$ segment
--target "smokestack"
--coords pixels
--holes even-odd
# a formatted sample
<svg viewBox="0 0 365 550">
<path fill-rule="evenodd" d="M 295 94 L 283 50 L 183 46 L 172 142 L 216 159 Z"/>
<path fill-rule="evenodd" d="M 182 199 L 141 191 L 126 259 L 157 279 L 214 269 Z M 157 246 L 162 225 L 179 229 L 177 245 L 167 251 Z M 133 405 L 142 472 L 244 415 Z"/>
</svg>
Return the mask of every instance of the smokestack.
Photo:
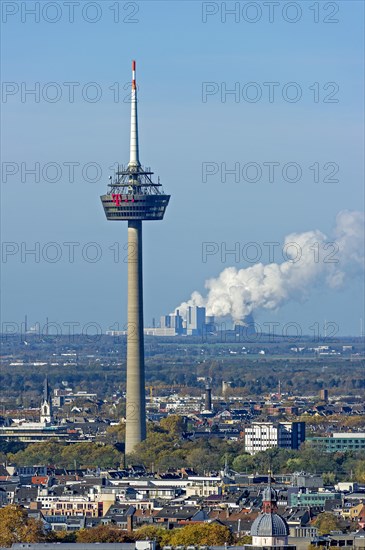
<svg viewBox="0 0 365 550">
<path fill-rule="evenodd" d="M 132 534 L 134 525 L 132 524 L 134 523 L 133 520 L 134 514 L 136 509 L 135 508 L 131 506 L 128 510 L 126 516 L 127 514 L 127 532 Z"/>
<path fill-rule="evenodd" d="M 227 396 L 227 390 L 231 387 L 232 383 L 230 381 L 226 381 L 222 380 L 222 395 L 226 400 Z"/>
<path fill-rule="evenodd" d="M 211 387 L 210 378 L 206 378 L 205 389 L 205 410 L 207 411 L 211 411 L 212 409 L 212 400 L 211 395 L 212 391 Z"/>
</svg>

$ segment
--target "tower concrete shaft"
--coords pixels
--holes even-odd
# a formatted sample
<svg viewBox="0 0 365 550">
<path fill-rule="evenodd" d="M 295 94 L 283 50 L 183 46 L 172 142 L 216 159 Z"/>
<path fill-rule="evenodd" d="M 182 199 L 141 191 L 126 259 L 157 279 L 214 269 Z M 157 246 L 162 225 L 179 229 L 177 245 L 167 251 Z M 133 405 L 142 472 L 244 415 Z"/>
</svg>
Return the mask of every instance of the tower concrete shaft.
<svg viewBox="0 0 365 550">
<path fill-rule="evenodd" d="M 128 315 L 127 338 L 127 389 L 126 412 L 126 454 L 130 454 L 138 443 L 145 439 L 146 435 L 145 390 L 144 347 L 143 320 L 143 287 L 142 264 L 142 221 L 128 221 Z"/>
</svg>

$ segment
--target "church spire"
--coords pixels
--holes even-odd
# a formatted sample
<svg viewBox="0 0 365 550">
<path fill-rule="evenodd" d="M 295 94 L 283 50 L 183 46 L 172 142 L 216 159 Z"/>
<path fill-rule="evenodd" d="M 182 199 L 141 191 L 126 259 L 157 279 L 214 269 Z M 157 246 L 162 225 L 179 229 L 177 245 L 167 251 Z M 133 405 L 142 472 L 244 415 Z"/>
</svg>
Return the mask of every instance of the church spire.
<svg viewBox="0 0 365 550">
<path fill-rule="evenodd" d="M 44 382 L 43 395 L 43 401 L 48 401 L 50 397 L 50 393 L 48 380 L 48 376 L 46 375 Z"/>
<path fill-rule="evenodd" d="M 271 514 L 277 512 L 277 493 L 271 485 L 271 470 L 269 470 L 268 475 L 268 486 L 264 489 L 262 497 L 262 512 Z"/>
<path fill-rule="evenodd" d="M 52 406 L 50 390 L 48 382 L 48 376 L 46 376 L 44 382 L 43 389 L 43 393 L 41 405 L 40 410 L 40 422 L 45 423 L 52 423 Z"/>
</svg>

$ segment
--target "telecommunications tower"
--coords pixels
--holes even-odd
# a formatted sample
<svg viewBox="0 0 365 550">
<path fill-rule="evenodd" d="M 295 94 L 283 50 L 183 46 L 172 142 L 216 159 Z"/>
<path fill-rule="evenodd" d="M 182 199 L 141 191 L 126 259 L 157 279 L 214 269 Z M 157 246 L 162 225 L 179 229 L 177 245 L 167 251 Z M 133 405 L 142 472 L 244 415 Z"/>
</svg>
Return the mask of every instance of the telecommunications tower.
<svg viewBox="0 0 365 550">
<path fill-rule="evenodd" d="M 153 183 L 152 178 L 153 172 L 141 165 L 139 159 L 136 75 L 135 77 L 136 62 L 132 60 L 131 120 L 130 139 L 130 159 L 127 166 L 120 166 L 108 186 L 107 193 L 101 199 L 107 219 L 113 221 L 128 221 L 128 314 L 127 337 L 127 383 L 126 416 L 126 433 L 125 454 L 131 453 L 137 444 L 146 438 L 144 343 L 143 324 L 142 248 L 142 221 L 153 220 L 162 220 L 171 195 L 165 194 L 160 183 Z"/>
</svg>

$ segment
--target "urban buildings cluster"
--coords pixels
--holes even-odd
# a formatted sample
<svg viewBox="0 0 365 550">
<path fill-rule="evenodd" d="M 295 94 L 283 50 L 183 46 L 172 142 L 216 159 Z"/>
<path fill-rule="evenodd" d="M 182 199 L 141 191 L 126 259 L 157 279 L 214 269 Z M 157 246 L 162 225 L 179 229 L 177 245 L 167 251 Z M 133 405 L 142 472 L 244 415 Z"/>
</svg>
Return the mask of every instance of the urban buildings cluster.
<svg viewBox="0 0 365 550">
<path fill-rule="evenodd" d="M 245 451 L 252 455 L 270 448 L 280 448 L 298 450 L 305 441 L 310 442 L 314 447 L 327 452 L 365 451 L 365 431 L 337 431 L 340 425 L 334 422 L 332 434 L 325 436 L 317 436 L 314 432 L 306 433 L 306 422 L 298 420 L 277 420 L 284 414 L 295 418 L 304 413 L 313 415 L 342 413 L 346 416 L 365 414 L 365 406 L 359 402 L 352 405 L 327 403 L 322 405 L 311 405 L 310 399 L 303 398 L 296 400 L 289 406 L 281 406 L 282 396 L 277 394 L 272 396 L 270 400 L 244 401 L 239 397 L 226 395 L 232 383 L 226 381 L 222 383 L 221 395 L 215 395 L 212 389 L 211 378 L 199 378 L 202 387 L 200 395 L 183 395 L 168 386 L 164 389 L 150 386 L 146 406 L 148 420 L 157 422 L 171 414 L 176 414 L 185 418 L 187 429 L 184 435 L 186 439 L 208 438 L 212 436 L 235 441 L 244 441 Z M 32 420 L 6 415 L 0 418 L 0 441 L 18 441 L 28 443 L 47 441 L 63 441 L 68 444 L 84 441 L 93 441 L 104 434 L 113 421 L 98 414 L 90 415 L 89 405 L 98 403 L 97 394 L 73 391 L 66 383 L 51 392 L 47 376 L 44 381 L 42 398 L 38 409 L 22 411 L 24 415 L 31 414 Z M 320 398 L 325 397 L 328 403 L 328 390 L 321 390 Z M 124 395 L 114 396 L 116 403 L 124 399 Z M 63 412 L 66 405 L 69 409 L 67 415 Z M 163 395 L 153 395 L 156 389 Z M 76 405 L 81 401 L 84 405 Z"/>
<path fill-rule="evenodd" d="M 321 474 L 298 472 L 294 474 L 272 473 L 245 474 L 226 467 L 221 471 L 208 471 L 203 475 L 186 468 L 156 472 L 149 469 L 150 465 L 133 465 L 118 469 L 61 468 L 47 464 L 29 464 L 25 466 L 6 463 L 0 466 L 0 508 L 14 503 L 27 509 L 29 516 L 40 520 L 45 530 L 71 532 L 103 525 L 113 525 L 130 533 L 148 524 L 169 529 L 200 523 L 225 525 L 238 540 L 245 535 L 252 537 L 252 544 L 245 544 L 245 550 L 257 548 L 279 548 L 283 550 L 307 550 L 309 544 L 321 546 L 344 546 L 359 550 L 363 548 L 365 521 L 365 486 L 349 479 L 339 483 L 325 483 Z M 317 448 L 328 452 L 365 451 L 365 433 L 359 430 L 345 431 L 334 421 L 332 433 L 322 437 L 306 429 L 306 423 L 298 418 L 304 413 L 324 418 L 339 414 L 346 418 L 365 414 L 364 404 L 355 399 L 334 401 L 327 389 L 322 389 L 315 398 L 301 396 L 288 400 L 279 387 L 278 391 L 265 399 L 245 400 L 233 392 L 234 381 L 223 381 L 219 392 L 209 377 L 197 377 L 201 391 L 194 395 L 177 391 L 172 387 L 148 388 L 146 402 L 147 419 L 157 422 L 171 414 L 180 414 L 186 421 L 187 430 L 180 436 L 183 441 L 211 437 L 244 442 L 244 450 L 252 455 L 271 448 L 297 449 L 306 441 L 311 441 L 315 453 Z M 52 392 L 46 377 L 38 410 L 33 412 L 39 419 L 13 418 L 7 413 L 0 420 L 0 442 L 23 442 L 62 441 L 71 444 L 83 441 L 95 441 L 112 425 L 112 421 L 90 412 L 90 406 L 99 402 L 97 394 L 74 390 L 65 380 Z M 315 520 L 324 512 L 328 512 L 342 522 L 343 532 L 330 532 L 325 535 L 320 534 Z M 124 394 L 113 396 L 116 403 L 124 400 Z M 293 420 L 282 420 L 283 415 Z M 136 550 L 154 550 L 148 547 Z"/>
<path fill-rule="evenodd" d="M 20 467 L 1 465 L 0 470 L 0 505 L 17 504 L 27 509 L 30 516 L 41 520 L 47 531 L 74 531 L 99 525 L 112 525 L 130 532 L 146 525 L 153 525 L 170 529 L 187 525 L 201 523 L 217 524 L 227 526 L 237 539 L 245 535 L 252 535 L 252 547 L 271 547 L 296 546 L 300 549 L 306 549 L 310 543 L 360 547 L 364 537 L 365 517 L 365 487 L 351 481 L 325 486 L 321 475 L 303 473 L 250 475 L 240 474 L 226 467 L 220 472 L 198 475 L 192 470 L 186 469 L 157 473 L 151 473 L 141 466 L 132 466 L 119 470 L 104 470 L 68 469 L 39 465 Z M 347 528 L 347 533 L 328 533 L 325 537 L 320 535 L 314 521 L 324 511 L 333 513 Z"/>
</svg>

